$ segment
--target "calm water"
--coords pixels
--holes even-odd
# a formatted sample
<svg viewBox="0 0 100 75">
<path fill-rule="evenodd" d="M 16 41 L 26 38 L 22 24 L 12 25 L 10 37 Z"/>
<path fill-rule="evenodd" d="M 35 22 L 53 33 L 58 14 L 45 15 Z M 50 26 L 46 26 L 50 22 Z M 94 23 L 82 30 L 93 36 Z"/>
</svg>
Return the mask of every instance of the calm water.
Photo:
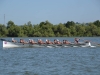
<svg viewBox="0 0 100 75">
<path fill-rule="evenodd" d="M 87 47 L 89 48 L 83 48 L 79 47 L 75 48 L 76 47 L 60 48 L 61 47 L 55 48 L 23 48 L 2 48 L 2 41 L 0 41 L 0 75 L 100 75 L 100 47 L 93 48 Z M 80 39 L 90 40 L 94 43 L 100 43 L 100 37 L 85 37 Z M 74 38 L 70 38 L 60 37 L 57 39 L 61 40 L 66 39 L 73 42 Z M 47 39 L 53 40 L 56 38 L 54 37 L 53 38 L 49 38 Z M 10 40 L 12 39 L 10 38 L 4 38 Z M 44 40 L 47 38 L 42 38 L 40 39 Z M 21 38 L 14 38 L 18 40 Z M 30 38 L 23 38 L 27 40 Z M 36 40 L 39 38 L 33 38 Z"/>
</svg>

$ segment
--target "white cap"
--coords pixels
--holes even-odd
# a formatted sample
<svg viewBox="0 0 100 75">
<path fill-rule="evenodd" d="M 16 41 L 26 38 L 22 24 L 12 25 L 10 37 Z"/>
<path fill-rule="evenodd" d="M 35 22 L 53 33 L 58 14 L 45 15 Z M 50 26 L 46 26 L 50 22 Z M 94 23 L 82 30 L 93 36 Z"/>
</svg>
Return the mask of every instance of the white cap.
<svg viewBox="0 0 100 75">
<path fill-rule="evenodd" d="M 14 38 L 11 39 L 14 40 Z"/>
<path fill-rule="evenodd" d="M 57 41 L 59 41 L 58 38 Z"/>
<path fill-rule="evenodd" d="M 47 39 L 46 40 L 47 42 Z"/>
</svg>

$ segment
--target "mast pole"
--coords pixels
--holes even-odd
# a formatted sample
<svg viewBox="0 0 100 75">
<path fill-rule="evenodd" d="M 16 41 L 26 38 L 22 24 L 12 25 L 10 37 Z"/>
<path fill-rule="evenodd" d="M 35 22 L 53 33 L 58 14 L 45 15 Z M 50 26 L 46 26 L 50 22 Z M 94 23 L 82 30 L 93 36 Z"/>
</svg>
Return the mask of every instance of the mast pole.
<svg viewBox="0 0 100 75">
<path fill-rule="evenodd" d="M 5 24 L 5 13 L 4 15 L 4 26 Z"/>
</svg>

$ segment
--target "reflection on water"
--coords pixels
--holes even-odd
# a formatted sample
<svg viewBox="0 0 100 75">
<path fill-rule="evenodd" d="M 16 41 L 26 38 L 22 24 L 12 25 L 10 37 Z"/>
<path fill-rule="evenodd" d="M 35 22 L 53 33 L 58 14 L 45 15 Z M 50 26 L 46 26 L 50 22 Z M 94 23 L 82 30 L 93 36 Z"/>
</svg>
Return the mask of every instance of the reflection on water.
<svg viewBox="0 0 100 75">
<path fill-rule="evenodd" d="M 100 51 L 99 49 L 100 47 L 92 48 L 87 47 L 89 48 L 73 47 L 66 47 L 60 48 L 62 47 L 52 48 L 20 48 L 8 48 L 2 49 L 4 48 L 0 47 L 0 75 L 99 75 L 100 73 Z"/>
</svg>

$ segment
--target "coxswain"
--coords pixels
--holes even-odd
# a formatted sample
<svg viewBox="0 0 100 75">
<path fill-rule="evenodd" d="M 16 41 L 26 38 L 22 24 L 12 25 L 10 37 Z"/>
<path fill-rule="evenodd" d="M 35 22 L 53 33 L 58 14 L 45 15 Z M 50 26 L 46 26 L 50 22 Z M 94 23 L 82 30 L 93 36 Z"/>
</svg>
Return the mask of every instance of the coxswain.
<svg viewBox="0 0 100 75">
<path fill-rule="evenodd" d="M 16 42 L 18 41 L 14 40 L 14 38 L 12 38 L 12 42 Z"/>
</svg>

